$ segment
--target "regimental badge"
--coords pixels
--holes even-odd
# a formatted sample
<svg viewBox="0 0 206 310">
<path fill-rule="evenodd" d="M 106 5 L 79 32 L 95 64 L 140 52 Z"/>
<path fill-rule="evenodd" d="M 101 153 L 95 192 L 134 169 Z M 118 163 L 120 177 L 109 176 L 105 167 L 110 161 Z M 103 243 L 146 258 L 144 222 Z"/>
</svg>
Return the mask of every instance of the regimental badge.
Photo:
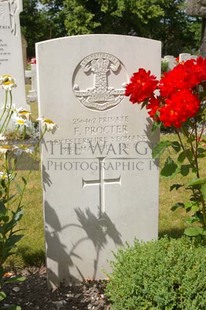
<svg viewBox="0 0 206 310">
<path fill-rule="evenodd" d="M 128 80 L 127 74 L 123 65 L 116 57 L 112 55 L 107 53 L 99 52 L 90 55 L 84 58 L 77 67 L 74 73 L 73 78 L 73 90 L 75 95 L 80 102 L 86 107 L 90 109 L 98 111 L 102 111 L 110 109 L 116 106 L 121 102 L 124 97 L 125 90 L 125 86 Z M 86 84 L 88 87 L 84 88 Z M 93 84 L 93 87 L 89 86 Z M 121 85 L 116 85 L 119 83 Z"/>
</svg>

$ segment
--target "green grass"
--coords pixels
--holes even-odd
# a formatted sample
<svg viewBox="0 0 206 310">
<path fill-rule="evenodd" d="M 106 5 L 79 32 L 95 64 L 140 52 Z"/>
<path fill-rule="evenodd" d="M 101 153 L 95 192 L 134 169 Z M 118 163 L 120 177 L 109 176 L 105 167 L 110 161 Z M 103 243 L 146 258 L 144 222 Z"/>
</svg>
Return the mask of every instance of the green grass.
<svg viewBox="0 0 206 310">
<path fill-rule="evenodd" d="M 43 220 L 42 195 L 41 176 L 39 171 L 32 171 L 29 177 L 26 190 L 24 196 L 22 204 L 23 204 L 24 215 L 20 221 L 19 228 L 23 230 L 22 232 L 24 235 L 23 239 L 18 243 L 17 254 L 9 258 L 8 262 L 10 266 L 18 268 L 28 265 L 35 266 L 39 266 L 43 264 L 45 259 L 44 238 L 44 225 Z M 19 171 L 19 174 L 27 179 L 28 171 Z M 21 181 L 19 176 L 19 183 Z"/>
<path fill-rule="evenodd" d="M 43 264 L 45 259 L 44 250 L 44 229 L 43 218 L 41 177 L 39 171 L 32 171 L 30 177 L 24 198 L 24 215 L 20 225 L 24 230 L 25 237 L 19 242 L 17 250 L 17 255 L 10 257 L 9 264 L 16 267 L 21 267 L 27 265 L 33 265 L 37 266 Z M 184 190 L 174 191 L 170 192 L 170 185 L 180 181 L 181 181 L 177 175 L 176 179 L 168 179 L 160 178 L 160 195 L 159 202 L 160 200 L 159 219 L 159 236 L 162 236 L 166 234 L 173 237 L 177 237 L 181 236 L 186 226 L 186 221 L 187 215 L 184 210 L 171 211 L 171 206 L 177 202 L 186 201 L 188 192 Z M 164 136 L 163 134 L 162 139 L 175 139 L 174 135 Z M 159 165 L 162 166 L 162 160 Z M 20 172 L 25 174 L 27 172 Z"/>
<path fill-rule="evenodd" d="M 189 199 L 191 192 L 186 190 L 183 186 L 179 191 L 175 190 L 170 191 L 170 185 L 177 183 L 181 184 L 185 184 L 191 180 L 191 179 L 196 177 L 195 174 L 190 174 L 184 177 L 179 174 L 173 178 L 166 178 L 160 177 L 160 193 L 159 197 L 160 201 L 159 216 L 159 236 L 162 236 L 166 234 L 173 237 L 177 237 L 181 236 L 184 230 L 189 224 L 187 224 L 187 218 L 189 218 L 190 213 L 185 213 L 185 210 L 181 209 L 177 209 L 176 211 L 172 211 L 171 208 L 173 205 L 179 202 L 184 202 L 189 201 Z M 177 140 L 176 134 L 171 134 L 169 135 L 162 135 L 160 140 L 168 140 L 173 141 Z M 205 176 L 205 159 L 202 159 L 199 166 L 202 177 Z M 161 158 L 160 164 L 160 168 L 162 167 L 165 160 L 168 155 L 175 157 L 174 153 L 168 154 Z"/>
</svg>

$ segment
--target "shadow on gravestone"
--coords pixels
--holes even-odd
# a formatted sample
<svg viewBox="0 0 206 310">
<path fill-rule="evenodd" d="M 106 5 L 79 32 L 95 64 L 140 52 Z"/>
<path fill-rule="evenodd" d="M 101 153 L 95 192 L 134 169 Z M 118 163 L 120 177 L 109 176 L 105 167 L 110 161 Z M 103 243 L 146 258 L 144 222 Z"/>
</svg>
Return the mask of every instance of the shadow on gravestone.
<svg viewBox="0 0 206 310">
<path fill-rule="evenodd" d="M 123 245 L 121 238 L 121 234 L 117 230 L 114 224 L 109 218 L 107 214 L 105 213 L 101 215 L 101 219 L 91 212 L 90 208 L 86 208 L 85 213 L 79 208 L 75 209 L 78 221 L 80 225 L 73 223 L 62 226 L 61 225 L 59 220 L 54 209 L 50 206 L 48 202 L 45 202 L 45 213 L 49 213 L 49 218 L 50 220 L 46 223 L 53 229 L 52 233 L 48 231 L 46 226 L 45 233 L 47 242 L 55 244 L 55 248 L 47 248 L 47 257 L 51 260 L 56 263 L 56 267 L 58 270 L 59 277 L 51 270 L 53 269 L 48 268 L 48 274 L 50 281 L 50 285 L 53 287 L 59 286 L 59 278 L 64 279 L 65 274 L 69 279 L 70 283 L 75 283 L 75 284 L 80 282 L 78 279 L 71 275 L 70 268 L 75 266 L 77 270 L 82 281 L 86 280 L 77 265 L 74 263 L 72 258 L 74 257 L 80 260 L 84 260 L 84 257 L 81 257 L 75 252 L 79 245 L 85 241 L 90 240 L 93 244 L 95 248 L 96 252 L 96 257 L 93 262 L 93 274 L 92 279 L 95 279 L 98 267 L 99 257 L 100 259 L 100 253 L 107 243 L 107 239 L 110 238 L 113 240 L 114 244 L 118 246 Z M 65 229 L 74 227 L 84 231 L 86 236 L 81 238 L 76 242 L 75 242 L 69 252 L 67 252 L 67 245 L 65 245 L 59 240 L 58 233 L 63 231 Z M 94 230 L 97 232 L 94 235 Z M 64 280 L 62 281 L 64 284 Z"/>
<path fill-rule="evenodd" d="M 88 207 L 85 211 L 85 213 L 78 207 L 75 211 L 77 215 L 78 220 L 81 224 L 80 226 L 86 233 L 87 237 L 80 239 L 77 244 L 76 242 L 75 249 L 79 243 L 83 242 L 86 240 L 91 240 L 95 248 L 96 252 L 96 258 L 94 261 L 94 273 L 92 278 L 95 279 L 97 273 L 100 251 L 104 248 L 107 243 L 107 239 L 108 237 L 112 239 L 115 245 L 123 245 L 121 238 L 121 234 L 117 230 L 114 224 L 105 212 L 102 215 L 99 207 L 98 209 L 101 216 L 97 217 L 95 214 L 94 215 Z M 96 232 L 94 235 L 94 230 Z"/>
<path fill-rule="evenodd" d="M 152 131 L 151 129 L 153 125 L 153 122 L 151 118 L 149 117 L 147 118 L 146 119 L 146 130 L 144 131 L 146 136 L 148 139 L 147 141 L 148 149 L 152 152 L 155 145 L 152 141 L 158 141 L 160 137 L 160 132 L 158 130 Z M 159 163 L 158 165 L 158 160 L 154 160 L 153 158 L 153 162 L 154 164 L 158 169 Z"/>
<path fill-rule="evenodd" d="M 46 186 L 45 188 L 46 185 L 50 187 L 52 184 L 52 183 L 51 179 L 49 175 L 46 171 L 46 168 L 43 164 L 42 171 L 42 175 L 43 183 L 42 181 L 43 187 L 43 189 L 46 190 Z"/>
<path fill-rule="evenodd" d="M 71 257 L 73 255 L 75 255 L 75 253 L 71 253 L 71 256 L 67 253 L 66 249 L 67 247 L 66 245 L 62 244 L 59 238 L 58 234 L 71 225 L 67 225 L 67 227 L 62 227 L 54 209 L 50 206 L 48 202 L 46 200 L 45 205 L 45 214 L 48 213 L 50 214 L 49 219 L 50 219 L 47 223 L 53 230 L 52 232 L 47 230 L 48 225 L 45 228 L 45 236 L 48 243 L 54 243 L 55 245 L 55 249 L 51 247 L 48 247 L 47 252 L 47 258 L 53 261 L 54 265 L 56 262 L 56 268 L 58 271 L 58 275 L 60 275 L 61 279 L 64 279 L 65 274 L 70 278 L 70 282 L 73 283 L 79 283 L 80 281 L 73 276 L 71 274 L 69 270 L 72 265 L 73 267 L 73 262 Z M 47 268 L 47 273 L 50 283 L 51 287 L 60 285 L 59 277 L 55 274 L 51 268 Z"/>
</svg>

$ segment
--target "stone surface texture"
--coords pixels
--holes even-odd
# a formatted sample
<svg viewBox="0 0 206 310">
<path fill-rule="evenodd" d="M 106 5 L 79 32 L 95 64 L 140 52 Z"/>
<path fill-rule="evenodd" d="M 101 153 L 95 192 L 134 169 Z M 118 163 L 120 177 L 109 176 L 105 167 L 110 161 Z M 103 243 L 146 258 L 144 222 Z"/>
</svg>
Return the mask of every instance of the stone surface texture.
<svg viewBox="0 0 206 310">
<path fill-rule="evenodd" d="M 114 258 L 113 253 L 126 242 L 131 243 L 137 238 L 145 241 L 157 238 L 158 230 L 158 165 L 152 158 L 151 151 L 160 136 L 151 134 L 151 122 L 145 109 L 141 110 L 138 105 L 132 105 L 124 95 L 125 87 L 132 73 L 142 67 L 159 77 L 161 58 L 161 44 L 157 41 L 129 36 L 113 35 L 87 35 L 61 38 L 38 43 L 36 47 L 37 63 L 37 78 L 40 115 L 50 118 L 57 123 L 59 127 L 55 134 L 47 133 L 42 148 L 42 170 L 44 194 L 44 207 L 48 278 L 51 286 L 59 286 L 61 282 L 68 284 L 90 279 L 103 279 L 107 277 L 106 272 L 110 271 L 109 261 Z"/>
</svg>

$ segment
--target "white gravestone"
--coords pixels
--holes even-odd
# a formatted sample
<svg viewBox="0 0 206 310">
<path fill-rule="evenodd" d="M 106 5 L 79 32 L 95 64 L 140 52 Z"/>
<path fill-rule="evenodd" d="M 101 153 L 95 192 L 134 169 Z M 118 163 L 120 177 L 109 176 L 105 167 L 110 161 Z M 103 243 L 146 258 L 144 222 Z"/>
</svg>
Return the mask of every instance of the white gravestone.
<svg viewBox="0 0 206 310">
<path fill-rule="evenodd" d="M 36 72 L 36 64 L 31 64 L 31 70 L 25 70 L 25 77 L 27 78 L 31 78 L 31 91 L 30 89 L 27 97 L 28 102 L 38 101 L 37 100 L 37 89 Z"/>
<path fill-rule="evenodd" d="M 0 0 L 0 75 L 7 74 L 12 75 L 16 80 L 18 87 L 13 89 L 12 93 L 13 97 L 13 103 L 18 107 L 26 107 L 26 98 L 25 87 L 24 68 L 23 61 L 22 44 L 19 19 L 19 15 L 22 10 L 22 0 Z M 0 104 L 4 103 L 4 92 L 0 91 Z"/>
<path fill-rule="evenodd" d="M 168 69 L 171 70 L 177 65 L 177 61 L 175 57 L 170 55 L 166 55 L 168 56 L 164 56 L 163 60 L 167 61 L 168 63 Z"/>
<path fill-rule="evenodd" d="M 183 53 L 179 54 L 179 62 L 186 61 L 191 59 L 195 59 L 198 57 L 196 55 L 192 55 L 188 53 Z"/>
<path fill-rule="evenodd" d="M 158 135 L 151 135 L 151 122 L 148 117 L 146 110 L 137 105 L 132 105 L 124 94 L 126 85 L 129 81 L 130 76 L 142 66 L 156 75 L 160 77 L 161 45 L 158 41 L 134 37 L 115 35 L 87 35 L 62 38 L 38 43 L 36 51 L 37 59 L 37 77 L 40 114 L 50 118 L 58 124 L 59 128 L 54 135 L 47 133 L 42 149 L 45 229 L 48 276 L 50 286 L 58 286 L 62 281 L 67 284 L 87 279 L 99 279 L 107 277 L 104 272 L 110 270 L 108 261 L 113 258 L 113 251 L 126 242 L 132 243 L 135 238 L 146 241 L 157 238 L 158 232 L 158 168 L 151 156 L 151 149 L 158 139 Z"/>
</svg>

